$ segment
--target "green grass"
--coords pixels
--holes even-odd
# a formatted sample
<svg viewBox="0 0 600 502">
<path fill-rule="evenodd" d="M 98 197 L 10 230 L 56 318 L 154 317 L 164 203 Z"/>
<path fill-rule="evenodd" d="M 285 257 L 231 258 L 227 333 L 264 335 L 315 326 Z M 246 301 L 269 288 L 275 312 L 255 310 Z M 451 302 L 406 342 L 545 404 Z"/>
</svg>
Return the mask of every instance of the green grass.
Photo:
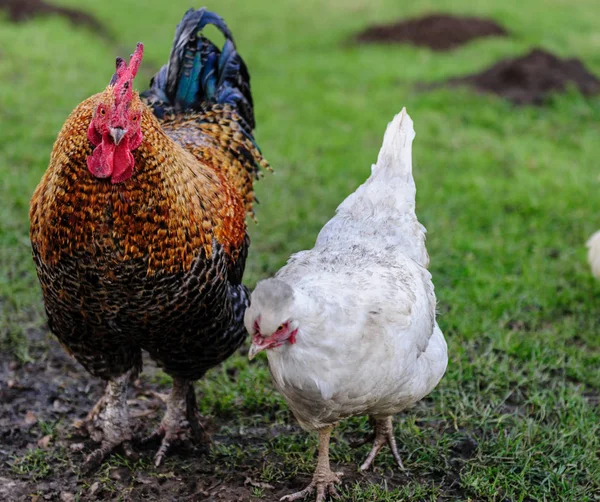
<svg viewBox="0 0 600 502">
<path fill-rule="evenodd" d="M 538 45 L 561 56 L 580 57 L 591 71 L 600 75 L 600 42 L 596 0 L 534 2 L 443 0 L 413 2 L 390 0 L 205 1 L 227 19 L 251 71 L 258 125 L 257 140 L 277 173 L 264 177 L 257 189 L 259 226 L 251 223 L 252 245 L 246 275 L 248 285 L 276 271 L 292 252 L 312 246 L 316 234 L 338 204 L 368 176 L 388 121 L 405 105 L 415 121 L 414 170 L 418 189 L 417 214 L 428 229 L 428 246 L 440 311 L 439 322 L 449 342 L 450 362 L 446 377 L 425 403 L 398 420 L 397 434 L 412 481 L 391 492 L 365 482 L 343 486 L 343 500 L 435 500 L 439 496 L 463 500 L 598 501 L 600 490 L 600 409 L 600 284 L 591 278 L 585 260 L 584 241 L 600 224 L 600 125 L 600 98 L 586 99 L 573 92 L 555 98 L 544 108 L 515 108 L 501 100 L 459 89 L 418 90 L 418 83 L 435 81 L 483 69 L 500 58 L 519 55 Z M 115 38 L 111 43 L 55 17 L 14 25 L 0 18 L 0 342 L 22 359 L 27 359 L 27 332 L 44 324 L 43 308 L 28 245 L 28 200 L 46 167 L 54 139 L 67 114 L 84 98 L 104 87 L 112 74 L 114 57 L 130 53 L 139 39 L 146 43 L 146 55 L 138 89 L 168 56 L 173 29 L 191 0 L 156 1 L 141 9 L 135 0 L 72 0 L 59 2 L 95 13 Z M 481 40 L 447 54 L 411 47 L 357 47 L 344 44 L 349 36 L 369 23 L 439 10 L 495 17 L 511 31 L 510 38 Z M 263 358 L 251 365 L 236 356 L 197 385 L 203 412 L 246 425 L 293 422 L 282 400 L 272 389 Z M 285 459 L 282 465 L 263 464 L 263 480 L 272 484 L 313 469 L 316 438 L 295 430 L 256 447 Z M 342 425 L 332 449 L 333 461 L 356 465 L 367 450 L 350 450 L 341 432 L 367 428 L 365 421 L 357 419 Z M 218 445 L 212 455 L 222 466 L 243 464 L 247 450 Z M 477 443 L 470 458 L 461 458 L 455 449 L 467 439 Z M 36 450 L 18 469 L 45 463 Z M 382 454 L 378 469 L 392 469 L 391 458 Z"/>
<path fill-rule="evenodd" d="M 51 464 L 52 463 L 67 465 L 67 461 L 65 456 L 65 452 L 60 449 L 51 452 L 38 448 L 33 448 L 28 450 L 24 456 L 18 458 L 14 456 L 10 463 L 11 468 L 14 473 L 20 476 L 26 476 L 35 481 L 51 477 L 55 472 Z"/>
</svg>

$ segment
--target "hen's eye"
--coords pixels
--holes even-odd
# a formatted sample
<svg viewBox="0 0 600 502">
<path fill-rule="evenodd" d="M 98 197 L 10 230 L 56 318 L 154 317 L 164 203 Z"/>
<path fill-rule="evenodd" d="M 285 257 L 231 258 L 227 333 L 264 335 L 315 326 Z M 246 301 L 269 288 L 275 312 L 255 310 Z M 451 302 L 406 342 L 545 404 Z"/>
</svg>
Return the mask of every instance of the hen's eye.
<svg viewBox="0 0 600 502">
<path fill-rule="evenodd" d="M 283 331 L 285 327 L 284 324 L 282 324 L 277 328 L 277 332 L 279 332 Z"/>
<path fill-rule="evenodd" d="M 100 111 L 101 115 L 105 115 L 106 113 L 105 109 L 104 108 L 100 108 Z"/>
<path fill-rule="evenodd" d="M 136 114 L 132 119 L 134 122 L 138 120 L 138 118 L 139 118 Z"/>
</svg>

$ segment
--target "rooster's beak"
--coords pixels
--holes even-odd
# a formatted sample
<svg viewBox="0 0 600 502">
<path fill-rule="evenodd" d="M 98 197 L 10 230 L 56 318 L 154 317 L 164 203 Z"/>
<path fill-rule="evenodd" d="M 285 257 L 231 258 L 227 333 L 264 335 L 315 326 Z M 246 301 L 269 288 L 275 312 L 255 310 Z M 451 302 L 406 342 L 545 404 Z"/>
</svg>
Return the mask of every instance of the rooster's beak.
<svg viewBox="0 0 600 502">
<path fill-rule="evenodd" d="M 115 145 L 119 145 L 122 139 L 125 135 L 127 131 L 128 130 L 118 127 L 112 128 L 112 126 L 109 130 L 110 135 L 114 141 Z"/>
<path fill-rule="evenodd" d="M 248 354 L 248 359 L 251 360 L 259 353 L 265 349 L 267 345 L 258 345 L 253 343 L 250 348 Z"/>
</svg>

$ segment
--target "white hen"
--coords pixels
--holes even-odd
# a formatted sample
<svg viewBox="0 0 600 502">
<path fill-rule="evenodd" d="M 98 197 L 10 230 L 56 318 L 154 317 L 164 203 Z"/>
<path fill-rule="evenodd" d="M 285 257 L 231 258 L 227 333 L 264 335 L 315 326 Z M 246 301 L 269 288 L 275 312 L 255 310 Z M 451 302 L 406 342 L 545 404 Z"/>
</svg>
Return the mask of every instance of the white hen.
<svg viewBox="0 0 600 502">
<path fill-rule="evenodd" d="M 447 345 L 435 319 L 436 300 L 430 274 L 427 269 L 429 259 L 425 246 L 425 230 L 415 216 L 415 188 L 411 164 L 411 146 L 414 135 L 412 121 L 404 108 L 387 127 L 382 147 L 369 179 L 339 206 L 336 214 L 321 231 L 313 249 L 294 254 L 274 278 L 260 282 L 253 293 L 244 321 L 253 341 L 249 358 L 266 349 L 273 380 L 303 428 L 319 431 L 319 458 L 313 481 L 306 489 L 281 499 L 294 501 L 317 490 L 317 501 L 324 500 L 326 491 L 333 495 L 339 476 L 330 470 L 328 453 L 330 433 L 335 423 L 346 417 L 367 414 L 375 420 L 375 438 L 373 448 L 361 469 L 367 469 L 384 444 L 389 444 L 398 463 L 402 467 L 394 439 L 391 416 L 411 406 L 432 391 L 444 374 L 447 364 Z"/>
<path fill-rule="evenodd" d="M 588 251 L 588 260 L 590 264 L 592 272 L 594 276 L 600 279 L 600 231 L 596 231 L 590 238 L 587 243 Z"/>
</svg>

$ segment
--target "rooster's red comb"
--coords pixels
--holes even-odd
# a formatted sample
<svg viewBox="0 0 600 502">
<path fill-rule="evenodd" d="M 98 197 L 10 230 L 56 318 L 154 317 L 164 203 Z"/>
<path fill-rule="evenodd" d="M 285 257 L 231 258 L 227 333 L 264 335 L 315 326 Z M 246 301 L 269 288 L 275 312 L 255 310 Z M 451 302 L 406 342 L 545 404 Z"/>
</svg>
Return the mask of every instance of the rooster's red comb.
<svg viewBox="0 0 600 502">
<path fill-rule="evenodd" d="M 109 85 L 113 86 L 117 103 L 115 104 L 125 103 L 129 103 L 132 97 L 132 84 L 141 63 L 143 56 L 143 44 L 138 41 L 135 52 L 130 57 L 129 65 L 125 61 L 125 60 L 119 57 L 116 60 L 116 71 L 112 77 Z"/>
</svg>

